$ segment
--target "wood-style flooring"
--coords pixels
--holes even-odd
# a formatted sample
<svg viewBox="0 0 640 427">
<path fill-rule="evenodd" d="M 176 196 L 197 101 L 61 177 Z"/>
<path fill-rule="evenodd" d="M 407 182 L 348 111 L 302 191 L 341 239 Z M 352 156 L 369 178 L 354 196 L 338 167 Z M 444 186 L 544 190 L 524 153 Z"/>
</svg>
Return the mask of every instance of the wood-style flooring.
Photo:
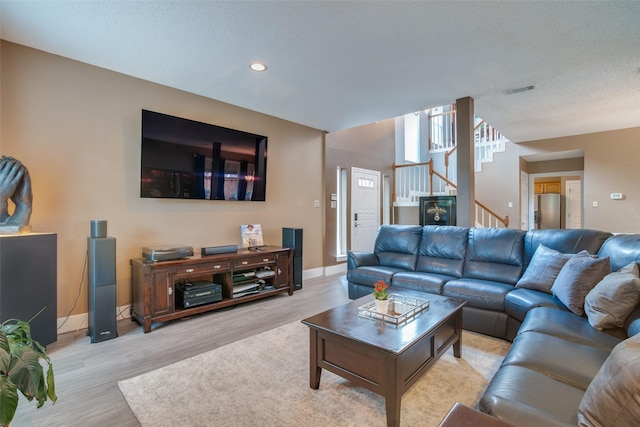
<svg viewBox="0 0 640 427">
<path fill-rule="evenodd" d="M 134 321 L 126 320 L 118 322 L 118 338 L 91 344 L 85 330 L 59 335 L 57 342 L 48 346 L 47 351 L 53 362 L 58 401 L 54 406 L 49 402 L 37 410 L 35 403 L 22 398 L 11 426 L 114 426 L 137 427 L 139 423 L 129 408 L 117 386 L 117 382 L 153 370 L 241 339 L 312 315 L 349 301 L 344 274 L 305 280 L 301 290 L 295 291 L 293 295 L 283 294 L 221 310 L 198 315 L 192 317 L 154 325 L 152 332 L 144 334 L 140 325 Z M 308 346 L 308 341 L 298 344 Z"/>
</svg>

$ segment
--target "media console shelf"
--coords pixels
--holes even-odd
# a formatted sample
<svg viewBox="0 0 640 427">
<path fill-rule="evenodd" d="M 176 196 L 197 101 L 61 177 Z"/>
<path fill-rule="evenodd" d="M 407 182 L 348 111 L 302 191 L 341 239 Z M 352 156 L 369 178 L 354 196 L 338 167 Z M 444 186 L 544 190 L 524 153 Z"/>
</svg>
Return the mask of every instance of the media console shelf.
<svg viewBox="0 0 640 427">
<path fill-rule="evenodd" d="M 150 332 L 152 324 L 176 319 L 267 297 L 285 292 L 292 296 L 294 288 L 292 275 L 293 267 L 292 249 L 273 246 L 268 246 L 255 250 L 239 249 L 238 252 L 207 256 L 195 256 L 188 259 L 171 261 L 151 262 L 139 257 L 130 261 L 132 272 L 132 303 L 131 312 L 132 318 L 141 324 L 145 333 Z M 191 282 L 208 281 L 222 285 L 222 299 L 219 301 L 187 308 L 183 308 L 176 304 L 176 285 L 187 280 Z M 234 289 L 246 289 L 251 283 L 259 286 L 257 293 L 234 292 Z"/>
</svg>

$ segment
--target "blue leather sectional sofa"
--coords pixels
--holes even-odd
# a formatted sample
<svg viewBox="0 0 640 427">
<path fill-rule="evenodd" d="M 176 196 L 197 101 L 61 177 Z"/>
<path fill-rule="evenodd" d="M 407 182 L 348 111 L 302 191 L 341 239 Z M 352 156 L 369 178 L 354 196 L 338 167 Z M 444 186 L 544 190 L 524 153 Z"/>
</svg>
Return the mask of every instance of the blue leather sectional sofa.
<svg viewBox="0 0 640 427">
<path fill-rule="evenodd" d="M 554 254 L 546 259 L 551 263 L 567 263 L 573 256 L 607 267 L 600 273 L 615 272 L 640 260 L 640 235 L 618 235 L 596 230 L 535 230 L 526 232 L 514 229 L 390 225 L 379 228 L 373 252 L 349 252 L 348 257 L 348 293 L 352 300 L 371 293 L 376 280 L 384 280 L 393 289 L 401 288 L 464 299 L 468 302 L 463 311 L 463 328 L 511 341 L 512 346 L 502 365 L 480 400 L 478 409 L 518 426 L 626 425 L 629 419 L 640 420 L 640 333 L 640 307 L 636 306 L 623 323 L 601 330 L 594 328 L 585 314 L 549 289 L 540 289 L 525 284 L 525 271 L 533 263 L 526 280 L 546 275 L 551 268 L 541 267 L 538 248 Z M 611 403 L 612 398 L 625 404 Z M 619 369 L 620 362 L 627 368 Z M 539 257 L 533 264 L 534 255 Z"/>
</svg>

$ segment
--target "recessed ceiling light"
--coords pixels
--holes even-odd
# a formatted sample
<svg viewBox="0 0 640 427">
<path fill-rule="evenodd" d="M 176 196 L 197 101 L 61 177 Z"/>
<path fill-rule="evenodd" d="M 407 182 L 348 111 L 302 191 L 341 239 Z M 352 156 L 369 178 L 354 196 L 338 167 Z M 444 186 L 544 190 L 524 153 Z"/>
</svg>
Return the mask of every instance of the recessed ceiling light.
<svg viewBox="0 0 640 427">
<path fill-rule="evenodd" d="M 255 62 L 250 65 L 251 70 L 258 71 L 258 72 L 265 71 L 267 68 L 265 64 L 259 62 Z"/>
</svg>

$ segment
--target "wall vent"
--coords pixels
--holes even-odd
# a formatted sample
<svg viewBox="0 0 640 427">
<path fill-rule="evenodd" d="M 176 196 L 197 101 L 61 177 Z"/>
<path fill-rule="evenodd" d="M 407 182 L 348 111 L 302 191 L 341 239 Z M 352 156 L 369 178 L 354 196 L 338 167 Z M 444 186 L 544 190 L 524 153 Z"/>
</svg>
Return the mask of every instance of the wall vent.
<svg viewBox="0 0 640 427">
<path fill-rule="evenodd" d="M 529 86 L 519 88 L 511 89 L 504 90 L 503 92 L 505 95 L 509 95 L 523 92 L 530 91 L 535 89 L 535 86 L 531 85 Z"/>
</svg>

